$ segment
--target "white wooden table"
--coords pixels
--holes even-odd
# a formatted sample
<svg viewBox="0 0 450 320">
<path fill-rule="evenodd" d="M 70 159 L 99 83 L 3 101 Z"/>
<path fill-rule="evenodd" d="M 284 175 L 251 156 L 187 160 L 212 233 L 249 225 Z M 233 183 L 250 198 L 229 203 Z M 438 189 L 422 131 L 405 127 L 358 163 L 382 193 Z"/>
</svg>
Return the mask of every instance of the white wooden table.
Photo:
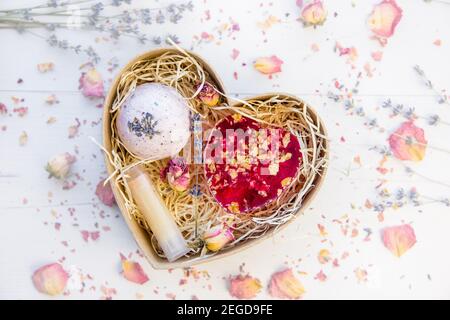
<svg viewBox="0 0 450 320">
<path fill-rule="evenodd" d="M 398 0 L 404 16 L 385 48 L 371 39 L 366 20 L 377 0 L 327 0 L 328 18 L 323 27 L 302 28 L 295 0 L 272 1 L 258 0 L 194 1 L 194 11 L 186 13 L 180 23 L 149 26 L 146 32 L 151 35 L 177 34 L 183 47 L 195 50 L 212 64 L 221 76 L 229 92 L 243 97 L 271 91 L 281 91 L 297 94 L 317 109 L 328 127 L 331 143 L 330 169 L 324 186 L 310 209 L 287 229 L 272 239 L 234 256 L 194 268 L 197 276 L 188 276 L 186 284 L 179 284 L 186 270 L 156 271 L 137 253 L 138 249 L 117 207 L 105 207 L 95 196 L 96 183 L 107 175 L 102 153 L 89 137 L 101 141 L 101 100 L 90 101 L 78 91 L 79 67 L 88 59 L 66 51 L 49 47 L 45 41 L 27 33 L 19 34 L 13 30 L 0 30 L 0 101 L 8 107 L 9 113 L 0 117 L 0 298 L 48 298 L 35 290 L 31 281 L 32 271 L 44 264 L 58 261 L 74 274 L 67 299 L 96 299 L 110 296 L 115 299 L 219 298 L 228 299 L 227 278 L 240 272 L 241 267 L 266 285 L 273 273 L 287 266 L 292 267 L 306 289 L 305 299 L 364 298 L 450 298 L 450 259 L 447 253 L 450 240 L 450 207 L 439 201 L 448 198 L 450 193 L 449 142 L 450 126 L 443 121 L 450 119 L 450 105 L 437 103 L 434 92 L 426 87 L 412 69 L 419 64 L 438 89 L 450 89 L 450 5 L 438 1 Z M 394 117 L 381 105 L 387 100 L 413 108 L 420 117 L 415 123 L 424 129 L 429 145 L 425 159 L 419 163 L 405 163 L 390 157 L 383 166 L 393 171 L 383 175 L 377 169 L 383 157 L 371 147 L 388 146 L 387 138 L 405 119 Z M 64 31 L 61 36 L 71 41 L 95 46 L 102 59 L 96 68 L 102 73 L 107 87 L 117 71 L 107 72 L 111 58 L 122 66 L 135 55 L 158 46 L 151 44 L 141 45 L 130 39 L 115 41 L 95 40 L 92 32 Z M 384 227 L 410 222 L 417 234 L 417 244 L 401 258 L 394 257 L 382 244 L 379 231 Z M 394 194 L 400 188 L 417 187 L 420 205 L 385 210 L 383 222 L 375 210 L 365 206 L 366 200 L 376 204 L 381 201 L 379 193 L 384 187 Z M 50 156 L 67 151 L 77 155 L 72 179 L 77 185 L 69 190 L 63 190 L 61 182 L 49 178 L 44 168 Z M 151 280 L 142 286 L 127 281 L 120 274 L 120 253 L 129 254 L 142 265 Z M 346 110 L 343 102 L 335 102 L 327 96 L 329 92 L 337 93 L 336 81 L 351 89 L 360 81 L 355 101 L 366 112 L 366 117 L 359 117 Z M 275 54 L 283 60 L 282 72 L 270 79 L 254 70 L 252 63 L 256 58 Z M 344 47 L 356 47 L 358 55 L 353 67 L 334 50 L 337 41 Z M 329 249 L 332 258 L 339 258 L 339 266 L 318 263 L 317 254 L 322 249 Z M 99 240 L 84 242 L 80 230 L 101 231 Z M 134 6 L 162 7 L 172 1 L 135 1 Z M 35 65 L 43 62 L 54 62 L 54 71 L 41 75 Z M 229 35 L 228 31 L 220 32 L 224 24 L 235 21 L 241 30 Z M 68 128 L 76 123 L 77 119 L 81 122 L 78 134 L 72 139 L 68 139 Z M 263 31 L 261 24 L 271 15 L 281 21 Z M 443 122 L 433 126 L 427 124 L 426 116 L 438 114 Z M 54 93 L 60 102 L 51 106 L 45 103 L 45 98 Z M 12 109 L 23 106 L 28 107 L 28 113 L 21 118 Z M 215 40 L 198 42 L 203 31 L 213 35 Z M 377 63 L 371 57 L 371 53 L 382 50 L 383 59 Z M 357 279 L 354 270 L 366 270 L 368 279 Z M 19 5 L 17 0 L 0 3 L 0 9 Z M 367 121 L 377 119 L 380 128 L 369 129 Z M 23 147 L 18 144 L 23 131 L 29 139 Z M 329 235 L 320 236 L 318 224 L 323 225 Z M 234 47 L 241 52 L 235 61 L 231 57 Z M 322 270 L 327 279 L 320 282 L 316 276 Z M 364 65 L 370 64 L 373 75 L 368 77 Z M 270 298 L 265 287 L 258 298 Z M 411 167 L 416 174 L 406 174 L 404 165 Z M 10 97 L 25 99 L 16 105 Z M 40 1 L 19 1 L 22 6 Z M 52 124 L 46 124 L 51 116 L 57 120 Z M 84 290 L 78 278 L 83 274 Z M 34 31 L 45 36 L 45 29 Z M 360 156 L 361 166 L 353 160 Z M 441 45 L 432 44 L 440 38 Z"/>
</svg>

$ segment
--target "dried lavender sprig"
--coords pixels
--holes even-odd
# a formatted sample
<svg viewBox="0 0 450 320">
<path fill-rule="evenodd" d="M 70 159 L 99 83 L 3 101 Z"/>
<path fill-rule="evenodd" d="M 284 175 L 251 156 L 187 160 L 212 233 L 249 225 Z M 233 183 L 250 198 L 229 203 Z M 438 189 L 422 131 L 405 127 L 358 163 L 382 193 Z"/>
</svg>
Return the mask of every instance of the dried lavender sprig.
<svg viewBox="0 0 450 320">
<path fill-rule="evenodd" d="M 450 106 L 450 103 L 447 96 L 442 94 L 440 91 L 435 88 L 433 84 L 427 77 L 425 73 L 419 65 L 415 65 L 413 68 L 416 73 L 420 76 L 427 88 L 428 88 L 433 91 L 434 91 L 437 96 L 439 105 L 440 104 L 449 104 Z"/>
<path fill-rule="evenodd" d="M 193 9 L 193 5 L 191 1 L 179 4 L 172 4 L 164 8 L 148 8 L 129 11 L 125 10 L 114 16 L 106 16 L 100 15 L 107 5 L 117 7 L 124 3 L 130 4 L 133 0 L 113 0 L 106 4 L 93 0 L 63 1 L 51 0 L 45 5 L 41 5 L 29 8 L 6 10 L 0 13 L 0 29 L 13 28 L 20 32 L 37 28 L 44 28 L 51 32 L 50 37 L 45 37 L 33 32 L 29 33 L 44 39 L 51 45 L 62 49 L 71 50 L 77 54 L 84 53 L 88 55 L 92 62 L 96 63 L 101 59 L 92 47 L 85 47 L 81 45 L 69 44 L 68 40 L 61 40 L 52 32 L 58 29 L 63 29 L 75 27 L 81 28 L 85 30 L 91 30 L 109 34 L 114 39 L 118 39 L 122 36 L 131 37 L 137 39 L 141 44 L 151 40 L 139 30 L 138 24 L 151 24 L 154 20 L 157 23 L 163 23 L 169 21 L 176 24 L 181 18 L 184 11 Z M 73 24 L 52 21 L 48 22 L 38 17 L 47 16 L 47 15 L 62 18 L 68 15 L 83 18 L 81 22 Z M 88 11 L 88 14 L 77 14 L 73 15 L 73 11 L 68 7 L 75 4 L 88 4 L 91 6 L 79 8 L 84 11 Z M 160 44 L 162 41 L 162 37 L 156 36 L 151 41 L 155 44 Z M 180 39 L 175 35 L 168 35 L 178 44 Z M 8 14 L 2 16 L 6 11 Z"/>
</svg>

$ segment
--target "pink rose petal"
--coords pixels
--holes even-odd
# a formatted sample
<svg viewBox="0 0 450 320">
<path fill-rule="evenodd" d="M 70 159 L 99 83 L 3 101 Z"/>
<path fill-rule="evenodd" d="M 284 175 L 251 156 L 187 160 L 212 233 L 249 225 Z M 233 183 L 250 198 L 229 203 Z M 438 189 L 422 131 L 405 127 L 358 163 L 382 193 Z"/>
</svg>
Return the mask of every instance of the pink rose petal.
<svg viewBox="0 0 450 320">
<path fill-rule="evenodd" d="M 269 285 L 269 294 L 273 297 L 284 299 L 297 299 L 301 298 L 305 291 L 302 285 L 299 281 L 293 274 L 292 269 L 286 269 L 272 275 Z"/>
<path fill-rule="evenodd" d="M 231 56 L 233 60 L 236 60 L 238 57 L 240 53 L 240 51 L 239 50 L 234 48 L 232 51 L 232 52 Z"/>
<path fill-rule="evenodd" d="M 127 259 L 122 255 L 121 254 L 122 266 L 122 273 L 125 278 L 130 281 L 141 285 L 147 282 L 149 279 L 139 263 Z"/>
<path fill-rule="evenodd" d="M 398 23 L 399 23 L 402 17 L 402 9 L 396 4 L 395 0 L 383 0 L 382 2 L 374 6 L 373 10 L 368 20 L 368 24 L 371 30 L 377 37 L 384 38 L 388 38 L 392 36 Z"/>
<path fill-rule="evenodd" d="M 69 276 L 59 263 L 52 263 L 44 266 L 36 270 L 32 276 L 32 280 L 35 287 L 39 292 L 49 295 L 54 296 L 61 294 L 64 290 L 66 286 Z"/>
<path fill-rule="evenodd" d="M 99 72 L 94 68 L 92 68 L 86 72 L 83 72 L 79 80 L 79 88 L 82 92 L 84 96 L 92 98 L 99 97 L 104 97 L 104 87 L 102 78 Z"/>
<path fill-rule="evenodd" d="M 416 244 L 416 238 L 414 230 L 409 224 L 402 225 L 384 228 L 382 231 L 382 239 L 384 246 L 392 252 L 395 256 L 399 257 L 401 256 L 412 247 Z"/>
<path fill-rule="evenodd" d="M 401 160 L 420 161 L 424 159 L 427 146 L 427 140 L 425 139 L 424 130 L 416 126 L 412 121 L 408 121 L 403 123 L 389 138 L 389 142 L 390 146 L 392 152 L 395 157 Z"/>
<path fill-rule="evenodd" d="M 7 114 L 8 110 L 5 104 L 1 103 L 0 104 L 0 115 L 2 115 Z"/>
<path fill-rule="evenodd" d="M 261 290 L 262 286 L 259 280 L 248 275 L 246 276 L 239 275 L 230 279 L 229 288 L 230 295 L 239 299 L 251 299 L 255 297 Z"/>
<path fill-rule="evenodd" d="M 373 59 L 373 60 L 377 61 L 381 61 L 381 60 L 383 56 L 383 52 L 381 51 L 375 51 L 377 52 L 372 52 L 371 55 Z"/>
<path fill-rule="evenodd" d="M 105 179 L 102 179 L 97 185 L 95 194 L 96 194 L 100 201 L 104 204 L 110 207 L 111 207 L 116 203 L 114 195 L 111 186 L 109 182 L 105 184 Z"/>
<path fill-rule="evenodd" d="M 39 72 L 44 73 L 48 72 L 53 70 L 54 66 L 54 63 L 50 62 L 46 63 L 41 63 L 37 65 L 37 68 Z"/>
<path fill-rule="evenodd" d="M 314 0 L 314 1 L 308 4 L 302 9 L 301 16 L 301 21 L 302 19 L 304 25 L 307 26 L 313 26 L 322 25 L 326 20 L 327 16 L 327 12 L 323 5 L 322 1 L 318 0 Z"/>
<path fill-rule="evenodd" d="M 256 60 L 254 64 L 255 69 L 264 74 L 271 75 L 275 73 L 281 72 L 281 66 L 284 62 L 276 56 L 274 55 L 270 57 L 263 57 Z"/>
</svg>

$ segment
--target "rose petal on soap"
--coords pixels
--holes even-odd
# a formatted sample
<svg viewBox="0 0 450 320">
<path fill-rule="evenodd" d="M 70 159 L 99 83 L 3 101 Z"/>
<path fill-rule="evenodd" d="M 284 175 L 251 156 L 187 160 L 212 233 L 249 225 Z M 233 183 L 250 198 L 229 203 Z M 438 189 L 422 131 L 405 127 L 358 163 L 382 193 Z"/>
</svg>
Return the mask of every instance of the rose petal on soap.
<svg viewBox="0 0 450 320">
<path fill-rule="evenodd" d="M 229 285 L 229 291 L 230 295 L 239 299 L 251 299 L 255 297 L 261 290 L 262 286 L 259 280 L 248 275 L 244 276 L 241 275 L 230 278 Z"/>
<path fill-rule="evenodd" d="M 269 294 L 273 297 L 284 299 L 297 299 L 301 298 L 305 291 L 302 285 L 298 279 L 293 275 L 292 269 L 286 269 L 272 275 L 269 285 Z"/>
<path fill-rule="evenodd" d="M 400 160 L 419 161 L 423 160 L 425 156 L 425 152 L 427 147 L 427 140 L 425 139 L 424 130 L 416 126 L 412 121 L 408 121 L 403 123 L 389 138 L 389 142 L 391 150 L 394 156 Z"/>
<path fill-rule="evenodd" d="M 95 194 L 96 194 L 100 201 L 104 204 L 111 207 L 116 203 L 115 200 L 113 192 L 109 181 L 105 185 L 105 179 L 102 179 L 97 185 Z"/>
<path fill-rule="evenodd" d="M 373 10 L 368 20 L 368 24 L 371 30 L 375 35 L 377 37 L 384 38 L 388 38 L 392 36 L 398 23 L 399 23 L 402 17 L 402 9 L 396 4 L 395 0 L 384 0 L 378 4 L 374 6 Z"/>
<path fill-rule="evenodd" d="M 392 252 L 395 256 L 399 257 L 401 256 L 412 247 L 416 244 L 416 238 L 414 230 L 409 224 L 402 225 L 384 228 L 382 231 L 382 239 L 384 246 Z"/>
<path fill-rule="evenodd" d="M 318 0 L 314 0 L 314 1 L 306 5 L 302 10 L 301 15 L 301 19 L 305 27 L 306 26 L 314 26 L 321 25 L 326 21 L 327 15 L 327 11 L 324 7 L 322 1 Z"/>
<path fill-rule="evenodd" d="M 59 263 L 52 263 L 39 268 L 33 273 L 32 280 L 35 287 L 39 292 L 52 296 L 55 296 L 63 293 L 69 278 L 68 274 Z"/>
<path fill-rule="evenodd" d="M 126 259 L 122 259 L 122 273 L 125 278 L 130 281 L 141 285 L 147 282 L 149 279 L 139 263 Z"/>
<path fill-rule="evenodd" d="M 94 68 L 90 68 L 87 72 L 83 72 L 79 80 L 79 88 L 82 92 L 84 96 L 92 98 L 99 97 L 104 97 L 104 87 L 102 78 L 99 72 Z"/>
<path fill-rule="evenodd" d="M 281 66 L 284 62 L 275 55 L 274 55 L 270 57 L 263 57 L 256 60 L 254 64 L 255 69 L 264 74 L 271 75 L 275 73 L 281 72 Z"/>
</svg>

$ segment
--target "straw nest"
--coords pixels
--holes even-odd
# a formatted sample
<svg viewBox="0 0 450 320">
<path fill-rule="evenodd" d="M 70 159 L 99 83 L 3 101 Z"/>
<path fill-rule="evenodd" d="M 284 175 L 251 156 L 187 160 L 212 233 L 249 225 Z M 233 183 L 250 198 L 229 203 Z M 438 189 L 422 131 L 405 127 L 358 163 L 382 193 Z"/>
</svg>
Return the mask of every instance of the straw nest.
<svg viewBox="0 0 450 320">
<path fill-rule="evenodd" d="M 110 107 L 111 119 L 111 151 L 107 155 L 109 161 L 115 170 L 110 177 L 110 182 L 115 185 L 121 196 L 130 218 L 136 220 L 140 226 L 148 231 L 154 250 L 160 257 L 164 257 L 145 220 L 134 203 L 126 182 L 126 170 L 138 161 L 123 147 L 118 138 L 115 126 L 117 111 L 136 86 L 149 82 L 159 82 L 173 87 L 187 99 L 193 114 L 198 113 L 205 124 L 211 127 L 222 118 L 234 113 L 239 113 L 262 123 L 287 129 L 299 138 L 303 159 L 298 176 L 288 189 L 274 202 L 252 214 L 232 215 L 226 213 L 209 193 L 201 165 L 191 164 L 190 171 L 192 176 L 191 187 L 199 188 L 201 193 L 193 193 L 190 189 L 181 193 L 173 190 L 160 177 L 160 171 L 167 165 L 168 159 L 151 162 L 142 161 L 147 171 L 192 249 L 189 257 L 214 255 L 205 248 L 202 236 L 207 229 L 219 223 L 228 223 L 234 230 L 235 240 L 225 246 L 222 250 L 228 250 L 251 239 L 260 238 L 274 228 L 285 223 L 298 214 L 304 200 L 321 179 L 321 175 L 325 173 L 327 161 L 327 142 L 321 122 L 313 110 L 297 98 L 283 94 L 267 95 L 244 101 L 233 99 L 221 91 L 221 103 L 215 107 L 206 106 L 197 96 L 202 86 L 207 82 L 220 92 L 221 84 L 214 81 L 216 77 L 208 72 L 197 59 L 180 49 L 168 51 L 156 57 L 138 61 L 121 74 L 113 102 Z M 228 104 L 228 100 L 235 100 L 234 104 Z"/>
</svg>

